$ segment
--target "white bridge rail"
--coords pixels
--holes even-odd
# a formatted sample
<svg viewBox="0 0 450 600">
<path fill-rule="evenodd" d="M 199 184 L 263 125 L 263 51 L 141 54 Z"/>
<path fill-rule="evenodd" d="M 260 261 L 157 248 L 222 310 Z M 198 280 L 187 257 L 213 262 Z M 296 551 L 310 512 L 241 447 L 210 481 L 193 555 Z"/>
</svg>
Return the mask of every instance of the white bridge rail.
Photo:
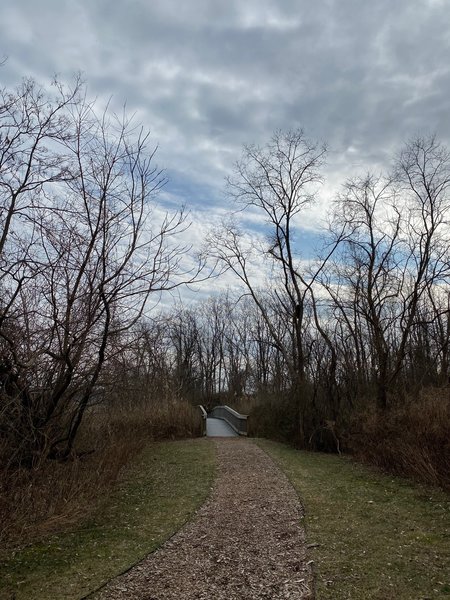
<svg viewBox="0 0 450 600">
<path fill-rule="evenodd" d="M 208 414 L 204 407 L 202 405 L 198 405 L 199 410 L 200 409 L 202 420 L 202 434 L 204 437 L 207 433 L 207 420 Z"/>
</svg>

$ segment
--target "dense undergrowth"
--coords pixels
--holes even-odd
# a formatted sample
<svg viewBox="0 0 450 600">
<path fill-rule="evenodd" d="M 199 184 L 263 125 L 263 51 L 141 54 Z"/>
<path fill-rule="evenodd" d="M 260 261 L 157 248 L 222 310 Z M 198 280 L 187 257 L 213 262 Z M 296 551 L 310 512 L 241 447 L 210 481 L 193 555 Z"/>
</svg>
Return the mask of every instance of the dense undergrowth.
<svg viewBox="0 0 450 600">
<path fill-rule="evenodd" d="M 450 489 L 450 388 L 426 390 L 398 406 L 394 404 L 384 411 L 371 410 L 360 408 L 336 421 L 322 421 L 309 429 L 309 434 L 299 442 L 300 416 L 296 404 L 289 396 L 278 398 L 267 396 L 262 399 L 246 399 L 242 402 L 231 402 L 234 408 L 249 415 L 249 429 L 251 435 L 288 443 L 296 447 L 335 453 L 341 452 L 351 454 L 361 461 L 378 467 L 387 472 L 397 475 L 409 477 L 417 481 Z"/>
<path fill-rule="evenodd" d="M 349 437 L 349 448 L 359 459 L 397 475 L 406 476 L 431 485 L 438 485 L 450 491 L 450 389 L 430 391 L 404 406 L 397 408 L 393 408 L 384 414 L 369 413 L 360 417 Z"/>
<path fill-rule="evenodd" d="M 112 407 L 99 405 L 91 408 L 85 420 L 72 455 L 65 461 L 49 460 L 44 457 L 31 468 L 8 467 L 7 456 L 3 457 L 0 473 L 0 544 L 5 547 L 19 547 L 41 537 L 70 527 L 95 509 L 97 499 L 102 497 L 115 483 L 121 472 L 151 440 L 188 438 L 201 435 L 202 421 L 198 409 L 185 402 L 174 401 L 157 404 L 133 404 L 128 406 L 122 403 Z"/>
</svg>

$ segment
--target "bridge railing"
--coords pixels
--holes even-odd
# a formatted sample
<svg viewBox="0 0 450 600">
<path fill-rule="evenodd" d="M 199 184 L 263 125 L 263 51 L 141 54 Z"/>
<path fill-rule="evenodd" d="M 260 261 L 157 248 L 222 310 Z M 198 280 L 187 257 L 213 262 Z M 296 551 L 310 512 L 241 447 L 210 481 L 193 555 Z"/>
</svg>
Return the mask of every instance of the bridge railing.
<svg viewBox="0 0 450 600">
<path fill-rule="evenodd" d="M 220 418 L 224 420 L 231 426 L 234 431 L 240 435 L 247 436 L 247 416 L 239 413 L 233 409 L 225 405 L 221 405 L 215 407 L 210 411 L 209 416 L 215 418 Z"/>
<path fill-rule="evenodd" d="M 206 434 L 207 429 L 206 426 L 206 420 L 208 416 L 208 414 L 204 407 L 202 405 L 198 405 L 198 407 L 201 413 L 202 421 L 202 435 L 205 436 Z"/>
</svg>

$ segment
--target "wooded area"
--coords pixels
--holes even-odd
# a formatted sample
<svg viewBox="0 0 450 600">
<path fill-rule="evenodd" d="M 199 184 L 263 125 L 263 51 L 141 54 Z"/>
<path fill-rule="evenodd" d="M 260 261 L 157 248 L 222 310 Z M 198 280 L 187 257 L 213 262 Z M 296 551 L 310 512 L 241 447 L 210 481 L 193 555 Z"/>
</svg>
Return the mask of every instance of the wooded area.
<svg viewBox="0 0 450 600">
<path fill-rule="evenodd" d="M 122 414 L 122 434 L 132 440 L 144 420 L 165 410 L 165 425 L 150 435 L 192 435 L 199 429 L 192 405 L 226 403 L 249 412 L 254 434 L 285 440 L 304 448 L 337 452 L 348 451 L 393 471 L 443 485 L 449 485 L 450 435 L 449 381 L 450 341 L 450 227 L 449 220 L 450 152 L 434 136 L 415 139 L 405 145 L 386 174 L 365 174 L 347 181 L 338 197 L 330 200 L 329 228 L 323 231 L 318 256 L 301 255 L 302 212 L 317 200 L 327 148 L 308 140 L 302 131 L 278 132 L 265 147 L 247 146 L 228 183 L 228 194 L 242 211 L 252 210 L 264 223 L 267 238 L 252 237 L 231 220 L 211 233 L 206 256 L 195 256 L 182 241 L 188 222 L 185 210 L 165 214 L 154 200 L 165 182 L 165 173 L 155 165 L 155 150 L 145 130 L 131 119 L 90 102 L 80 79 L 69 88 L 55 81 L 52 94 L 27 80 L 15 91 L 2 90 L 0 102 L 0 449 L 3 480 L 23 469 L 40 470 L 50 460 L 76 459 L 77 443 L 83 424 L 90 426 L 105 415 Z M 149 311 L 149 301 L 160 293 L 210 276 L 217 267 L 235 273 L 239 288 L 187 307 L 180 305 L 160 313 Z M 175 423 L 180 413 L 185 420 L 178 430 Z"/>
</svg>

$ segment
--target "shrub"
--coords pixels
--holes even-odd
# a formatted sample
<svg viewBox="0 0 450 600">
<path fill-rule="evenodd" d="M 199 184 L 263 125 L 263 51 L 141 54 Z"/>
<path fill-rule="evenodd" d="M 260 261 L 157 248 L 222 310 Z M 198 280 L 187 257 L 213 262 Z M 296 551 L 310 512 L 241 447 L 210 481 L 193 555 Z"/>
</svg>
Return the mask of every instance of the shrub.
<svg viewBox="0 0 450 600">
<path fill-rule="evenodd" d="M 114 484 L 121 471 L 148 442 L 154 440 L 194 437 L 202 434 L 202 420 L 199 409 L 181 401 L 172 401 L 159 404 L 122 404 L 114 406 L 100 405 L 90 408 L 77 441 L 77 446 L 69 459 L 63 462 L 43 459 L 32 468 L 7 468 L 4 462 L 0 474 L 0 544 L 5 545 L 29 542 L 34 538 L 60 530 L 84 516 L 95 507 L 95 500 Z"/>
<path fill-rule="evenodd" d="M 435 389 L 423 392 L 418 399 L 410 401 L 404 405 L 382 413 L 373 412 L 361 414 L 356 418 L 354 428 L 348 439 L 349 449 L 355 453 L 358 458 L 395 474 L 410 477 L 423 482 L 444 487 L 450 490 L 450 405 L 449 390 Z"/>
</svg>

